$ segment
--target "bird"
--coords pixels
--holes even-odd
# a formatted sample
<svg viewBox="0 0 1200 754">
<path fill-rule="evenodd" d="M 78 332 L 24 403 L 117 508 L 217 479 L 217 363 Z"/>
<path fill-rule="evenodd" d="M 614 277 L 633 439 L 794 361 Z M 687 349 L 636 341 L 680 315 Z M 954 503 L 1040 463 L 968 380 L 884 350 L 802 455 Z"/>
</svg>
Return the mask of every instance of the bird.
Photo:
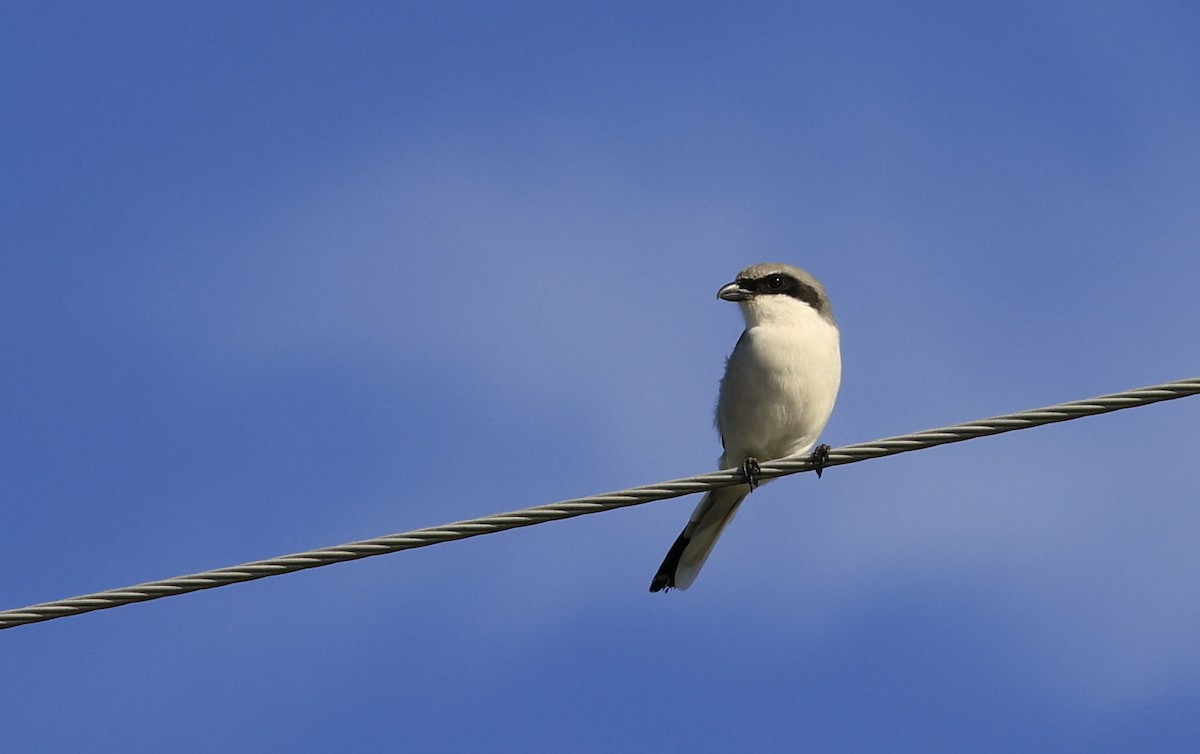
<svg viewBox="0 0 1200 754">
<path fill-rule="evenodd" d="M 746 326 L 726 362 L 715 413 L 715 425 L 723 445 L 719 468 L 740 467 L 747 482 L 714 489 L 704 495 L 650 583 L 650 592 L 685 590 L 693 583 L 717 541 L 747 495 L 756 487 L 759 462 L 812 452 L 833 411 L 841 381 L 840 334 L 826 288 L 809 272 L 785 263 L 759 263 L 742 270 L 733 281 L 718 289 L 717 298 L 738 303 Z M 821 445 L 813 455 L 818 471 L 829 446 Z"/>
</svg>

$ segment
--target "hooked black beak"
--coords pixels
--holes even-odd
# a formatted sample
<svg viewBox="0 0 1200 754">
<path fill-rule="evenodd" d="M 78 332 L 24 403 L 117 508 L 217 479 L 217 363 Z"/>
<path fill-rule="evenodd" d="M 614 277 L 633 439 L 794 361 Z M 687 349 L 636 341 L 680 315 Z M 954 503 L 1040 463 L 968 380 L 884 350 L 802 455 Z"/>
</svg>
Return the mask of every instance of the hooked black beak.
<svg viewBox="0 0 1200 754">
<path fill-rule="evenodd" d="M 737 302 L 743 301 L 751 297 L 752 293 L 741 286 L 740 283 L 735 281 L 724 286 L 718 291 L 718 298 L 728 301 Z"/>
</svg>

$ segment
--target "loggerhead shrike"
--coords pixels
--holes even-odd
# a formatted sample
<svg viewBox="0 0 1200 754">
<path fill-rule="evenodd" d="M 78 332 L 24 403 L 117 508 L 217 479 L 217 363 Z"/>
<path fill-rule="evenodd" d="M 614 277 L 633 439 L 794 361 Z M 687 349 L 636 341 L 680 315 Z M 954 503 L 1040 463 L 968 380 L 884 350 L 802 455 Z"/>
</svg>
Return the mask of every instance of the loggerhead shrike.
<svg viewBox="0 0 1200 754">
<path fill-rule="evenodd" d="M 724 529 L 734 517 L 740 503 L 755 487 L 758 461 L 810 452 L 832 413 L 841 379 L 840 336 L 828 296 L 822 284 L 804 270 L 781 263 L 762 263 L 747 268 L 717 292 L 719 298 L 740 304 L 746 327 L 728 360 L 720 386 L 715 423 L 724 447 L 720 468 L 741 467 L 749 483 L 713 489 L 703 497 L 649 585 L 652 592 L 691 586 Z"/>
</svg>

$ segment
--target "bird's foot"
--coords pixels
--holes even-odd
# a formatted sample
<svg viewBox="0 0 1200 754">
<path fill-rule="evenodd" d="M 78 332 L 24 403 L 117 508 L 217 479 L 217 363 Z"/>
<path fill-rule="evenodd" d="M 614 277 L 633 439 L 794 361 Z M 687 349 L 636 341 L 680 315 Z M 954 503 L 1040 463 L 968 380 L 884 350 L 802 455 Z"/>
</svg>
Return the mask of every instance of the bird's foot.
<svg viewBox="0 0 1200 754">
<path fill-rule="evenodd" d="M 759 484 L 759 476 L 761 472 L 760 466 L 758 460 L 752 457 L 747 457 L 744 461 L 741 467 L 742 474 L 744 474 L 752 492 Z"/>
<path fill-rule="evenodd" d="M 811 455 L 810 460 L 819 479 L 828 460 L 831 447 L 827 444 L 822 443 L 815 448 Z"/>
</svg>

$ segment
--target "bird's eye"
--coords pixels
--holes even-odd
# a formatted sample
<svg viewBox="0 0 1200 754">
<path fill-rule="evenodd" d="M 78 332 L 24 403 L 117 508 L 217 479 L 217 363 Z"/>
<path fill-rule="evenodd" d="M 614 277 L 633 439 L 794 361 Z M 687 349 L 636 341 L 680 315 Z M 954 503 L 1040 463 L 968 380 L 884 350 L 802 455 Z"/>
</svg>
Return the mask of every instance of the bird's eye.
<svg viewBox="0 0 1200 754">
<path fill-rule="evenodd" d="M 766 277 L 765 284 L 766 288 L 771 291 L 777 291 L 782 290 L 785 286 L 785 281 L 784 276 L 777 274 Z"/>
</svg>

